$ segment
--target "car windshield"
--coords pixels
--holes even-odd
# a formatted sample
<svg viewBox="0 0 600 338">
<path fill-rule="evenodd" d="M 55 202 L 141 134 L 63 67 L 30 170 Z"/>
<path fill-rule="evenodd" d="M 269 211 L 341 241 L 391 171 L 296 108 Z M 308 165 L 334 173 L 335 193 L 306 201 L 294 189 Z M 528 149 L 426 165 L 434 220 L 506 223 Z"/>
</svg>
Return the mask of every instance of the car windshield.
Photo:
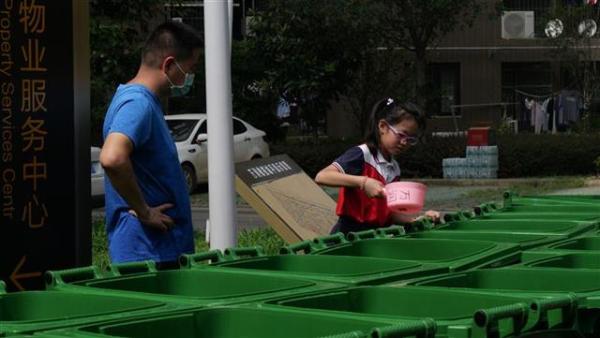
<svg viewBox="0 0 600 338">
<path fill-rule="evenodd" d="M 166 120 L 168 126 L 172 137 L 173 137 L 174 142 L 182 142 L 187 140 L 198 122 L 198 120 Z"/>
</svg>

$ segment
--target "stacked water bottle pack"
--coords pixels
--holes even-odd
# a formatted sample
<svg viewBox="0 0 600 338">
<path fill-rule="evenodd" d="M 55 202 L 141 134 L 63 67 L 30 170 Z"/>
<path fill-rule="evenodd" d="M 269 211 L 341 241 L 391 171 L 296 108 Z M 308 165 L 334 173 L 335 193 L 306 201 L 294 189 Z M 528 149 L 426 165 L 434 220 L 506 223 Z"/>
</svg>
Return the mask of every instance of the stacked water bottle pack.
<svg viewBox="0 0 600 338">
<path fill-rule="evenodd" d="M 470 178 L 474 179 L 497 178 L 498 164 L 498 146 L 466 146 L 466 158 L 447 158 L 442 161 L 444 178 L 451 179 Z"/>
</svg>

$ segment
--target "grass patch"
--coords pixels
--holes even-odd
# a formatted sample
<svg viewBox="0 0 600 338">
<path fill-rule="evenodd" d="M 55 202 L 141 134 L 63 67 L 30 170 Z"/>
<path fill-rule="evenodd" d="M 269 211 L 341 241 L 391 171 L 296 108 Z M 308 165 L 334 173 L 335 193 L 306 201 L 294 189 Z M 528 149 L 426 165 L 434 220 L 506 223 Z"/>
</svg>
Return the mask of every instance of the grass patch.
<svg viewBox="0 0 600 338">
<path fill-rule="evenodd" d="M 238 246 L 243 247 L 262 246 L 267 255 L 274 255 L 278 254 L 280 248 L 286 244 L 276 232 L 270 228 L 261 229 L 243 230 L 238 233 Z M 108 247 L 106 234 L 103 220 L 99 220 L 92 223 L 92 264 L 104 270 L 110 265 L 110 259 L 108 253 Z M 195 242 L 195 252 L 204 252 L 210 250 L 209 246 L 205 241 L 205 232 L 194 232 Z"/>
</svg>

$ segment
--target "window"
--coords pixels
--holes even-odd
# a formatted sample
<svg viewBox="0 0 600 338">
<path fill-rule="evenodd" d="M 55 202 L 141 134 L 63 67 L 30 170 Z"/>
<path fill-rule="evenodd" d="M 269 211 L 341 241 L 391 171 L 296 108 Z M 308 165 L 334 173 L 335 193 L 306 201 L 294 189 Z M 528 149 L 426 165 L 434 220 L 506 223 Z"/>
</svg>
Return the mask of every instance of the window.
<svg viewBox="0 0 600 338">
<path fill-rule="evenodd" d="M 525 112 L 523 103 L 526 96 L 543 96 L 552 93 L 552 70 L 550 62 L 530 62 L 528 63 L 502 63 L 502 98 L 503 102 L 511 103 L 507 108 L 507 116 L 521 120 Z M 520 130 L 526 127 L 520 124 Z"/>
<path fill-rule="evenodd" d="M 245 125 L 240 121 L 236 119 L 233 119 L 233 131 L 234 135 L 242 134 L 242 133 L 246 132 L 247 129 Z"/>
<path fill-rule="evenodd" d="M 430 103 L 427 109 L 432 115 L 443 116 L 451 116 L 453 107 L 455 105 L 460 105 L 460 63 L 440 63 L 438 64 L 431 64 L 429 70 L 430 83 L 432 84 L 432 97 L 434 98 Z M 455 108 L 455 114 L 459 115 L 461 111 L 457 108 Z"/>
<path fill-rule="evenodd" d="M 181 142 L 186 141 L 189 137 L 194 128 L 197 124 L 198 120 L 166 120 L 170 133 L 173 138 L 174 142 Z"/>
</svg>

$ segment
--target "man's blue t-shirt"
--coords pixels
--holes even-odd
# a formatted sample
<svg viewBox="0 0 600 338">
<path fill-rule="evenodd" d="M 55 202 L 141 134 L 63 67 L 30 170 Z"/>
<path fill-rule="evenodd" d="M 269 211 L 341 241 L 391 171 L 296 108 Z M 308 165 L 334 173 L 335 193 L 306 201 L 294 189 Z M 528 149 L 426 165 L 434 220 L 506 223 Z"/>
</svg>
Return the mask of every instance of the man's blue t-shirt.
<svg viewBox="0 0 600 338">
<path fill-rule="evenodd" d="M 103 130 L 104 140 L 110 133 L 117 132 L 126 135 L 134 145 L 131 160 L 138 185 L 146 202 L 151 208 L 170 202 L 174 207 L 163 212 L 173 219 L 176 225 L 166 233 L 142 225 L 137 217 L 129 213 L 131 208 L 117 192 L 107 177 L 105 181 L 106 219 L 110 259 L 114 263 L 150 260 L 159 262 L 174 261 L 183 253 L 193 253 L 194 247 L 190 203 L 183 173 L 178 159 L 177 150 L 166 123 L 158 97 L 142 85 L 129 84 L 118 87 L 106 114 Z"/>
</svg>

